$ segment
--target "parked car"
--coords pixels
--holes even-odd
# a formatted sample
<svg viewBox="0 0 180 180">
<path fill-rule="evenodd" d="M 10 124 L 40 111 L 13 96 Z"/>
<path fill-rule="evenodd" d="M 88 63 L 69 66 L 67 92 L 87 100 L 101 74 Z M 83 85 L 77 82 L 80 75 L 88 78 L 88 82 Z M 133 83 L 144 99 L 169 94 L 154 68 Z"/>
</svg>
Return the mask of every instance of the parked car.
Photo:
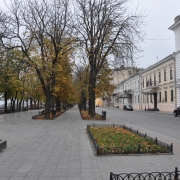
<svg viewBox="0 0 180 180">
<path fill-rule="evenodd" d="M 173 111 L 173 113 L 174 117 L 178 117 L 176 116 L 180 115 L 180 105 L 178 108 Z"/>
<path fill-rule="evenodd" d="M 124 105 L 123 108 L 123 110 L 129 111 L 133 111 L 133 109 L 131 105 Z"/>
</svg>

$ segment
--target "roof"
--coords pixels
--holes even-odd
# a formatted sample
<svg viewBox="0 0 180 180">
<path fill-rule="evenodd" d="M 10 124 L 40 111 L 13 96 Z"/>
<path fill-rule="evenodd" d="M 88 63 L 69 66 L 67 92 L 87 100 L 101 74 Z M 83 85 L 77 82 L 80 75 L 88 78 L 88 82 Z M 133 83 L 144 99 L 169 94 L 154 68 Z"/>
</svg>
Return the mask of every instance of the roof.
<svg viewBox="0 0 180 180">
<path fill-rule="evenodd" d="M 173 59 L 174 60 L 175 59 L 173 54 L 170 54 L 170 55 L 161 60 L 154 64 L 150 66 L 142 71 L 139 72 L 139 74 L 142 74 L 152 69 L 153 69 L 159 65 L 162 65 L 160 64 L 167 62 L 165 61 L 169 61 Z"/>
<path fill-rule="evenodd" d="M 179 15 L 175 17 L 174 20 L 174 24 L 167 29 L 169 29 L 174 31 L 176 27 L 178 27 L 180 24 L 180 15 Z"/>
</svg>

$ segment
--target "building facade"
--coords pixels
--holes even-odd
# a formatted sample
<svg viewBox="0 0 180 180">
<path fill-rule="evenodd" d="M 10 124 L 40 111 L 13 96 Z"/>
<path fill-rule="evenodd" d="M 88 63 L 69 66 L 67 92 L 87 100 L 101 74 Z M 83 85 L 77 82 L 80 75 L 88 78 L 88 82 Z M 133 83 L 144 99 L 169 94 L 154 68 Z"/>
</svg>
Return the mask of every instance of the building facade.
<svg viewBox="0 0 180 180">
<path fill-rule="evenodd" d="M 112 98 L 113 103 L 114 107 L 118 108 L 123 109 L 123 106 L 128 104 L 132 105 L 133 109 L 138 110 L 156 110 L 173 112 L 173 110 L 177 107 L 176 98 L 177 94 L 176 93 L 176 76 L 175 59 L 174 54 L 172 54 L 162 60 L 130 77 L 118 84 L 116 89 L 114 91 Z"/>
<path fill-rule="evenodd" d="M 112 70 L 112 82 L 116 87 L 116 88 L 113 93 L 112 97 L 108 97 L 100 98 L 102 99 L 102 103 L 99 103 L 101 105 L 99 106 L 110 107 L 120 107 L 123 102 L 128 101 L 130 102 L 132 100 L 128 99 L 119 98 L 121 94 L 121 97 L 123 92 L 124 94 L 124 89 L 118 90 L 123 86 L 120 84 L 130 77 L 134 75 L 138 72 L 142 70 L 142 68 L 130 67 L 124 67 L 124 65 L 123 64 L 120 68 Z M 131 94 L 126 94 L 126 97 L 129 97 L 130 95 Z M 98 102 L 98 101 L 97 99 L 96 102 Z"/>
<path fill-rule="evenodd" d="M 140 77 L 139 73 L 136 74 L 130 77 L 118 84 L 116 89 L 115 90 L 113 95 L 113 99 L 114 107 L 116 107 L 122 109 L 123 109 L 123 106 L 128 104 L 133 106 L 134 109 L 139 109 L 140 107 L 140 86 Z"/>
<path fill-rule="evenodd" d="M 172 54 L 160 61 L 149 67 L 140 73 L 141 81 L 141 104 L 140 109 L 145 110 L 150 110 L 155 109 L 153 110 L 168 111 L 173 112 L 176 106 L 176 88 L 175 59 L 173 54 Z"/>
<path fill-rule="evenodd" d="M 111 101 L 114 107 L 120 108 L 122 109 L 125 104 L 129 104 L 133 106 L 134 109 L 141 110 L 157 110 L 164 111 L 173 112 L 173 110 L 180 106 L 180 15 L 174 18 L 174 23 L 169 29 L 175 32 L 175 52 L 167 57 L 158 62 L 151 66 L 143 70 L 133 71 L 128 71 L 131 69 L 127 69 L 123 73 L 123 75 L 121 71 L 114 71 L 113 81 L 116 87 L 112 96 Z"/>
<path fill-rule="evenodd" d="M 180 15 L 176 17 L 175 16 L 174 23 L 171 27 L 168 28 L 173 31 L 174 31 L 175 35 L 175 53 L 174 53 L 176 64 L 176 84 L 177 100 L 177 106 L 180 106 Z"/>
</svg>

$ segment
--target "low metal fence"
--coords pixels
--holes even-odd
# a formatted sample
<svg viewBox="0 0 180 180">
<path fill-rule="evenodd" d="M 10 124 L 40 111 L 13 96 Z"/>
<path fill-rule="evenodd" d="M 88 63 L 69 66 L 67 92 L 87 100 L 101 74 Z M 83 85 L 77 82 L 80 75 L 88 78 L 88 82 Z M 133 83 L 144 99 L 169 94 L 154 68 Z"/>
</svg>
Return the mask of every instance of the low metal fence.
<svg viewBox="0 0 180 180">
<path fill-rule="evenodd" d="M 46 110 L 39 111 L 39 114 L 37 115 L 32 116 L 32 119 L 35 119 L 40 116 L 44 115 L 45 111 Z"/>
<path fill-rule="evenodd" d="M 171 172 L 156 172 L 146 173 L 148 172 L 140 173 L 134 173 L 126 174 L 128 173 L 115 174 L 111 172 L 110 175 L 110 180 L 178 180 L 180 175 L 180 170 L 179 172 L 177 167 L 176 166 L 175 171 Z"/>
<path fill-rule="evenodd" d="M 158 153 L 163 154 L 161 153 L 168 154 L 173 154 L 173 144 L 168 144 L 161 141 L 156 138 L 153 138 L 149 136 L 145 133 L 145 134 L 142 133 L 137 130 L 135 130 L 124 125 L 110 124 L 90 124 L 92 125 L 87 125 L 87 131 L 90 138 L 94 146 L 95 151 L 97 155 L 114 154 L 137 154 L 156 153 L 156 154 Z M 143 146 L 139 144 L 137 144 L 137 146 L 118 147 L 100 147 L 92 134 L 90 130 L 90 127 L 118 127 L 123 128 L 140 136 L 147 139 L 152 141 L 159 146 Z"/>
</svg>

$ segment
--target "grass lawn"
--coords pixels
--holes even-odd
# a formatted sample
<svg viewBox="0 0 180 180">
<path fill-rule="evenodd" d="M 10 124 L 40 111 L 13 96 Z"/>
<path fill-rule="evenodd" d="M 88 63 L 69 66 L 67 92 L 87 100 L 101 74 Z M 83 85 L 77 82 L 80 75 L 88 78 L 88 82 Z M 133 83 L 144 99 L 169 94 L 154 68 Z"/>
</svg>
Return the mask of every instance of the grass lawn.
<svg viewBox="0 0 180 180">
<path fill-rule="evenodd" d="M 103 117 L 98 114 L 95 114 L 95 117 L 94 118 L 90 117 L 89 113 L 88 115 L 88 110 L 81 110 L 81 114 L 83 119 L 86 120 L 105 120 L 102 118 Z"/>
<path fill-rule="evenodd" d="M 111 149 L 111 153 L 113 148 L 116 149 L 115 152 L 127 153 L 129 154 L 135 152 L 137 153 L 138 144 L 141 148 L 140 152 L 143 153 L 149 153 L 147 152 L 154 153 L 168 153 L 168 149 L 167 151 L 166 147 L 163 147 L 157 144 L 152 140 L 147 138 L 140 137 L 140 136 L 125 129 L 120 127 L 90 127 L 90 131 L 93 136 L 96 140 L 99 147 L 100 148 L 102 148 L 102 151 L 108 151 L 108 149 Z"/>
</svg>

